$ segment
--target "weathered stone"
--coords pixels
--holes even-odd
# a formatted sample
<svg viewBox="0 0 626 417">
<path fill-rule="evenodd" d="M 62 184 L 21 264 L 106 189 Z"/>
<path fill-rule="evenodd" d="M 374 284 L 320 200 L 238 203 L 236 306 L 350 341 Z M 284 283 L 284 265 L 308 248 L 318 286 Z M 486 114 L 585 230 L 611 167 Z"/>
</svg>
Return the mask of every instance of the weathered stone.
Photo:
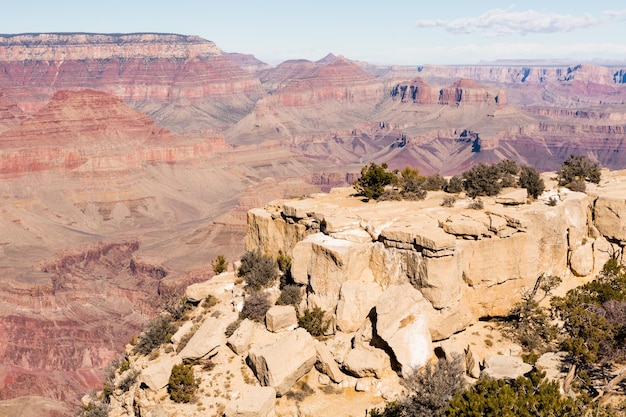
<svg viewBox="0 0 626 417">
<path fill-rule="evenodd" d="M 623 244 L 626 243 L 626 216 L 626 185 L 622 184 L 615 184 L 597 198 L 594 205 L 595 217 L 595 224 L 598 229 L 607 239 L 619 241 Z"/>
<path fill-rule="evenodd" d="M 575 249 L 571 252 L 570 259 L 570 267 L 573 273 L 578 276 L 587 276 L 591 274 L 594 270 L 593 242 L 587 242 L 587 243 Z"/>
<path fill-rule="evenodd" d="M 374 307 L 379 296 L 382 292 L 382 288 L 378 283 L 357 281 L 350 280 L 343 283 L 341 287 L 336 313 L 336 324 L 338 329 L 344 332 L 353 332 L 359 329 L 367 317 L 371 309 Z"/>
<path fill-rule="evenodd" d="M 305 329 L 299 328 L 293 331 L 284 332 L 280 339 L 273 343 L 259 347 L 254 346 L 249 350 L 248 358 L 252 368 L 261 384 L 275 388 L 278 396 L 284 395 L 298 379 L 307 373 L 316 362 L 317 354 L 312 337 Z"/>
<path fill-rule="evenodd" d="M 288 330 L 294 330 L 298 325 L 298 320 L 296 314 L 295 308 L 291 305 L 279 306 L 277 305 L 270 308 L 266 314 L 265 320 L 267 329 L 272 332 L 276 332 Z"/>
<path fill-rule="evenodd" d="M 187 287 L 185 291 L 185 296 L 187 300 L 193 303 L 197 303 L 205 299 L 209 295 L 218 297 L 224 293 L 232 291 L 234 287 L 236 278 L 234 272 L 224 272 L 224 273 L 217 275 L 206 281 L 193 284 Z"/>
<path fill-rule="evenodd" d="M 386 369 L 389 369 L 390 365 L 390 360 L 386 353 L 380 349 L 372 348 L 358 347 L 350 350 L 345 357 L 343 364 L 344 369 L 349 373 L 360 378 L 365 377 L 373 376 L 380 378 Z"/>
<path fill-rule="evenodd" d="M 194 325 L 195 324 L 191 321 L 186 321 L 175 333 L 171 338 L 171 342 L 176 345 L 178 345 L 183 337 L 191 330 Z"/>
<path fill-rule="evenodd" d="M 434 308 L 440 309 L 457 303 L 462 298 L 462 273 L 461 260 L 459 256 L 447 256 L 445 257 L 423 257 L 423 263 L 424 265 L 421 271 L 418 287 L 426 299 L 430 301 Z"/>
<path fill-rule="evenodd" d="M 432 355 L 432 345 L 428 322 L 428 313 L 429 305 L 420 292 L 408 284 L 391 286 L 382 293 L 376 304 L 376 332 L 391 348 L 397 361 L 404 370 L 415 368 L 420 368 L 425 365 Z"/>
<path fill-rule="evenodd" d="M 465 354 L 465 361 L 466 373 L 471 377 L 476 379 L 480 377 L 480 359 L 478 355 L 472 347 L 468 345 L 464 352 Z"/>
<path fill-rule="evenodd" d="M 483 369 L 481 376 L 483 376 L 494 379 L 507 379 L 511 380 L 526 374 L 532 370 L 534 366 L 523 362 L 521 358 L 501 355 L 489 355 L 484 358 Z"/>
<path fill-rule="evenodd" d="M 301 200 L 291 200 L 284 202 L 282 210 L 285 216 L 299 219 L 303 219 L 308 217 L 308 213 L 314 210 L 316 205 L 314 199 L 305 199 Z"/>
<path fill-rule="evenodd" d="M 172 369 L 176 365 L 182 363 L 182 358 L 179 356 L 161 356 L 156 360 L 150 363 L 149 366 L 142 370 L 139 380 L 153 390 L 158 390 L 164 388 L 168 384 Z"/>
<path fill-rule="evenodd" d="M 248 350 L 253 339 L 255 330 L 259 325 L 253 321 L 248 319 L 244 319 L 239 325 L 237 329 L 227 340 L 227 344 L 231 349 L 235 353 L 239 355 L 245 354 Z"/>
<path fill-rule="evenodd" d="M 315 340 L 315 345 L 317 356 L 316 369 L 331 378 L 333 382 L 337 383 L 342 382 L 345 376 L 340 370 L 337 364 L 328 348 L 325 344 Z"/>
<path fill-rule="evenodd" d="M 539 357 L 535 364 L 535 366 L 538 370 L 546 372 L 546 378 L 549 380 L 558 380 L 561 384 L 567 374 L 566 365 L 568 356 L 567 352 L 547 352 Z"/>
<path fill-rule="evenodd" d="M 475 220 L 468 216 L 462 215 L 452 215 L 443 224 L 443 230 L 447 233 L 460 236 L 471 236 L 477 239 L 482 238 L 488 231 L 487 226 L 482 222 Z"/>
<path fill-rule="evenodd" d="M 184 360 L 195 360 L 212 356 L 216 348 L 226 344 L 225 330 L 227 325 L 236 319 L 236 314 L 233 313 L 229 316 L 223 316 L 218 319 L 210 316 L 206 318 L 195 333 L 189 340 L 187 344 L 179 354 L 180 358 Z"/>
<path fill-rule="evenodd" d="M 273 414 L 276 398 L 276 391 L 271 387 L 248 386 L 238 399 L 232 401 L 228 404 L 224 413 L 224 417 L 267 417 Z"/>
<path fill-rule="evenodd" d="M 520 188 L 504 192 L 497 196 L 495 200 L 497 204 L 510 205 L 517 205 L 526 204 L 528 198 L 528 194 L 526 188 Z"/>
<path fill-rule="evenodd" d="M 347 354 L 352 348 L 352 341 L 354 335 L 340 332 L 337 332 L 332 339 L 326 340 L 324 343 L 327 347 L 333 358 L 338 364 L 342 364 Z"/>
<path fill-rule="evenodd" d="M 493 232 L 499 232 L 506 228 L 507 226 L 507 220 L 502 217 L 492 214 L 489 217 L 490 222 L 489 225 L 489 230 Z"/>
</svg>

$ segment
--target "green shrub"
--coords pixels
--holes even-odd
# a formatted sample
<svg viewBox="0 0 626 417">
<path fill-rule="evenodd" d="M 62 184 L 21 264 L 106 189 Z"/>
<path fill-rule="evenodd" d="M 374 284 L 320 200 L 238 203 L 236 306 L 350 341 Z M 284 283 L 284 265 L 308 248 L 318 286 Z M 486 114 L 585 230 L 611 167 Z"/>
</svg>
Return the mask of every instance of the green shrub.
<svg viewBox="0 0 626 417">
<path fill-rule="evenodd" d="M 398 400 L 387 404 L 384 410 L 375 409 L 370 412 L 370 417 L 444 417 L 451 399 L 465 388 L 464 367 L 462 356 L 458 355 L 449 360 L 441 359 L 435 364 L 427 364 L 424 368 L 412 371 L 402 382 L 406 389 L 406 394 Z"/>
<path fill-rule="evenodd" d="M 395 172 L 387 172 L 388 166 L 385 162 L 380 166 L 373 162 L 368 166 L 364 166 L 361 170 L 361 177 L 355 181 L 354 186 L 358 196 L 362 196 L 368 199 L 378 200 L 383 193 L 386 186 L 396 184 L 399 182 Z"/>
<path fill-rule="evenodd" d="M 133 350 L 134 354 L 146 355 L 150 354 L 154 349 L 169 341 L 171 337 L 177 330 L 172 321 L 172 317 L 168 314 L 166 315 L 162 315 L 148 322 L 145 330 L 139 336 Z"/>
<path fill-rule="evenodd" d="M 474 166 L 469 170 L 463 173 L 464 185 L 465 190 L 468 196 L 472 198 L 485 195 L 488 196 L 495 196 L 501 191 L 502 187 L 501 182 L 502 173 L 498 166 L 481 163 Z"/>
<path fill-rule="evenodd" d="M 178 293 L 174 293 L 165 295 L 160 298 L 159 303 L 160 310 L 167 312 L 171 316 L 172 320 L 177 321 L 182 319 L 185 315 L 191 308 L 191 304 L 187 302 L 186 298 L 182 294 Z"/>
<path fill-rule="evenodd" d="M 277 264 L 279 269 L 283 274 L 287 274 L 290 270 L 292 264 L 292 260 L 290 256 L 286 254 L 281 250 L 278 255 L 277 260 Z"/>
<path fill-rule="evenodd" d="M 447 182 L 440 174 L 436 173 L 426 178 L 424 183 L 423 188 L 428 191 L 436 191 L 443 190 L 447 183 Z"/>
<path fill-rule="evenodd" d="M 452 193 L 454 194 L 459 193 L 463 191 L 464 187 L 463 181 L 461 177 L 457 175 L 451 177 L 446 186 L 444 190 L 448 193 Z"/>
<path fill-rule="evenodd" d="M 518 181 L 518 185 L 523 188 L 526 188 L 528 195 L 529 196 L 535 199 L 545 190 L 545 185 L 543 180 L 535 168 L 529 166 L 525 166 L 521 168 L 521 169 Z"/>
<path fill-rule="evenodd" d="M 317 337 L 323 336 L 327 331 L 330 325 L 330 320 L 325 319 L 326 312 L 319 307 L 316 307 L 312 309 L 307 309 L 304 314 L 298 318 L 298 322 L 299 326 L 303 328 L 309 332 L 312 336 Z"/>
<path fill-rule="evenodd" d="M 481 378 L 474 386 L 454 396 L 447 411 L 447 416 L 452 417 L 565 417 L 583 415 L 584 404 L 574 399 L 562 396 L 559 391 L 559 385 L 557 381 L 548 381 L 544 379 L 545 373 L 532 370 L 528 377 L 522 376 L 510 382 L 500 379 Z"/>
<path fill-rule="evenodd" d="M 214 259 L 211 263 L 213 270 L 215 274 L 220 274 L 226 271 L 227 271 L 227 263 L 226 258 L 222 255 L 218 255 L 216 259 Z"/>
<path fill-rule="evenodd" d="M 586 183 L 580 180 L 576 180 L 569 183 L 565 184 L 565 188 L 566 187 L 572 191 L 576 192 L 580 192 L 584 193 L 586 190 Z"/>
<path fill-rule="evenodd" d="M 245 298 L 244 305 L 241 312 L 242 317 L 258 322 L 263 322 L 265 318 L 267 312 L 271 307 L 270 303 L 266 294 L 261 291 L 254 291 Z"/>
<path fill-rule="evenodd" d="M 579 181 L 587 181 L 598 184 L 601 178 L 600 166 L 598 162 L 593 162 L 586 157 L 581 155 L 574 155 L 572 154 L 564 161 L 557 171 L 557 179 L 559 185 L 564 186 Z"/>
<path fill-rule="evenodd" d="M 126 393 L 130 388 L 136 382 L 139 375 L 139 370 L 133 369 L 125 373 L 120 380 L 118 384 L 117 388 Z"/>
<path fill-rule="evenodd" d="M 302 300 L 302 296 L 301 287 L 298 285 L 291 284 L 283 287 L 280 295 L 278 301 L 277 299 L 277 304 L 282 305 L 289 305 L 298 306 Z"/>
<path fill-rule="evenodd" d="M 247 252 L 242 256 L 240 266 L 238 270 L 237 275 L 245 280 L 248 286 L 254 290 L 259 290 L 259 289 L 271 286 L 275 283 L 278 277 L 278 266 L 276 262 L 272 257 L 255 252 Z"/>
<path fill-rule="evenodd" d="M 192 367 L 190 365 L 180 364 L 176 364 L 172 369 L 168 384 L 168 392 L 172 401 L 179 403 L 186 403 L 190 402 L 194 395 L 198 386 Z"/>
</svg>

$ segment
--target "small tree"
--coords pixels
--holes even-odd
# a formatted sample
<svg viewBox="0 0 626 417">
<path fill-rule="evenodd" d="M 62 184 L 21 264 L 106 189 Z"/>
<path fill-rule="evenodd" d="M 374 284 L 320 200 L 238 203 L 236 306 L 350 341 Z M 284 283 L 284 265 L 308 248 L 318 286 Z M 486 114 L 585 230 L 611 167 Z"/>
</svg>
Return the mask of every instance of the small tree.
<svg viewBox="0 0 626 417">
<path fill-rule="evenodd" d="M 461 177 L 457 175 L 451 177 L 444 190 L 448 193 L 452 193 L 454 194 L 462 192 L 464 188 L 463 183 L 463 181 Z"/>
<path fill-rule="evenodd" d="M 190 365 L 178 364 L 173 366 L 169 380 L 168 387 L 168 392 L 172 401 L 179 403 L 186 403 L 190 402 L 194 395 L 198 386 L 198 382 L 196 381 L 193 369 Z"/>
<path fill-rule="evenodd" d="M 227 263 L 226 258 L 222 255 L 218 255 L 217 258 L 212 261 L 212 266 L 214 273 L 218 275 L 226 271 L 227 269 Z"/>
<path fill-rule="evenodd" d="M 562 186 L 566 186 L 576 181 L 587 181 L 598 184 L 600 181 L 601 176 L 599 163 L 589 160 L 586 156 L 572 154 L 564 161 L 557 171 L 558 184 Z"/>
<path fill-rule="evenodd" d="M 468 196 L 472 198 L 485 195 L 488 196 L 495 196 L 501 191 L 502 187 L 500 182 L 501 172 L 497 166 L 481 163 L 468 170 L 463 173 L 464 186 Z"/>
<path fill-rule="evenodd" d="M 153 350 L 162 344 L 168 342 L 173 334 L 177 331 L 176 327 L 172 322 L 172 317 L 167 313 L 166 315 L 162 315 L 150 321 L 147 325 L 145 330 L 138 338 L 137 344 L 133 347 L 133 352 L 137 354 L 146 355 L 150 354 Z"/>
<path fill-rule="evenodd" d="M 411 200 L 418 200 L 426 198 L 426 190 L 424 189 L 425 177 L 419 175 L 419 171 L 408 166 L 400 172 L 399 184 L 401 189 L 401 196 L 406 199 Z"/>
<path fill-rule="evenodd" d="M 518 181 L 519 186 L 526 189 L 529 196 L 535 199 L 545 190 L 545 185 L 543 180 L 535 168 L 530 166 L 525 166 L 521 168 Z"/>
<path fill-rule="evenodd" d="M 362 196 L 368 199 L 378 200 L 382 195 L 385 187 L 393 184 L 397 184 L 398 180 L 396 173 L 387 171 L 388 167 L 387 163 L 382 163 L 380 166 L 373 162 L 368 166 L 364 166 L 361 170 L 361 177 L 355 181 L 354 186 L 358 196 Z"/>
<path fill-rule="evenodd" d="M 446 185 L 447 185 L 447 181 L 438 173 L 437 173 L 425 178 L 424 189 L 428 191 L 436 191 L 443 190 Z"/>
</svg>

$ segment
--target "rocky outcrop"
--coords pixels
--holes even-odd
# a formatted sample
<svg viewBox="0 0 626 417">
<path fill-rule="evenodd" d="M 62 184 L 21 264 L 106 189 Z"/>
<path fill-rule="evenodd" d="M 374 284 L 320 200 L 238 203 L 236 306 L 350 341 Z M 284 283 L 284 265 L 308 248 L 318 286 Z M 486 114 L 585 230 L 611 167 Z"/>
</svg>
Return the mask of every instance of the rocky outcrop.
<svg viewBox="0 0 626 417">
<path fill-rule="evenodd" d="M 598 271 L 605 258 L 598 253 L 607 250 L 608 241 L 620 241 L 618 213 L 624 205 L 623 199 L 616 198 L 620 185 L 607 183 L 597 188 L 598 198 L 566 191 L 560 194 L 560 201 L 554 208 L 540 200 L 531 204 L 511 205 L 511 198 L 488 200 L 484 211 L 468 210 L 465 202 L 457 202 L 456 208 L 448 209 L 439 206 L 444 195 L 435 195 L 422 202 L 390 202 L 364 203 L 350 195 L 352 189 L 336 189 L 331 194 L 319 194 L 305 200 L 274 202 L 263 210 L 255 209 L 249 213 L 247 243 L 248 249 L 274 253 L 283 250 L 292 256 L 292 276 L 297 283 L 308 286 L 307 298 L 309 306 L 319 306 L 333 314 L 337 328 L 353 332 L 360 322 L 356 316 L 367 317 L 372 302 L 360 294 L 357 287 L 387 290 L 395 285 L 411 285 L 424 299 L 424 306 L 410 323 L 416 323 L 426 316 L 431 337 L 435 340 L 448 337 L 481 317 L 505 314 L 526 288 L 531 288 L 542 273 L 565 276 L 577 275 L 589 276 Z M 611 209 L 602 215 L 608 197 L 613 195 Z M 602 235 L 590 234 L 594 221 Z M 394 326 L 386 325 L 377 331 L 388 330 Z M 379 300 L 374 311 L 383 308 Z"/>
</svg>

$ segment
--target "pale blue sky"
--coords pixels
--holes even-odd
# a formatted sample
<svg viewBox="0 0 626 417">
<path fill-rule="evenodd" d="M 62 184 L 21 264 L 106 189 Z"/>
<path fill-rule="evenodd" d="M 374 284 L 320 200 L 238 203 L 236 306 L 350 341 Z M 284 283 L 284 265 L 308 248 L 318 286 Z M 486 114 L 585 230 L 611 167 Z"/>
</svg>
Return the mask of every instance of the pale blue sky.
<svg viewBox="0 0 626 417">
<path fill-rule="evenodd" d="M 16 0 L 0 7 L 0 33 L 49 32 L 98 32 L 102 33 L 161 32 L 197 35 L 214 42 L 225 51 L 249 53 L 273 65 L 288 59 L 302 58 L 316 61 L 331 52 L 375 64 L 468 64 L 499 59 L 565 59 L 580 61 L 596 58 L 626 61 L 626 4 L 621 0 L 571 1 L 528 0 L 518 3 L 497 1 L 405 0 L 367 1 L 317 0 L 313 1 L 283 0 L 250 1 L 228 0 L 213 1 L 207 0 Z"/>
</svg>

